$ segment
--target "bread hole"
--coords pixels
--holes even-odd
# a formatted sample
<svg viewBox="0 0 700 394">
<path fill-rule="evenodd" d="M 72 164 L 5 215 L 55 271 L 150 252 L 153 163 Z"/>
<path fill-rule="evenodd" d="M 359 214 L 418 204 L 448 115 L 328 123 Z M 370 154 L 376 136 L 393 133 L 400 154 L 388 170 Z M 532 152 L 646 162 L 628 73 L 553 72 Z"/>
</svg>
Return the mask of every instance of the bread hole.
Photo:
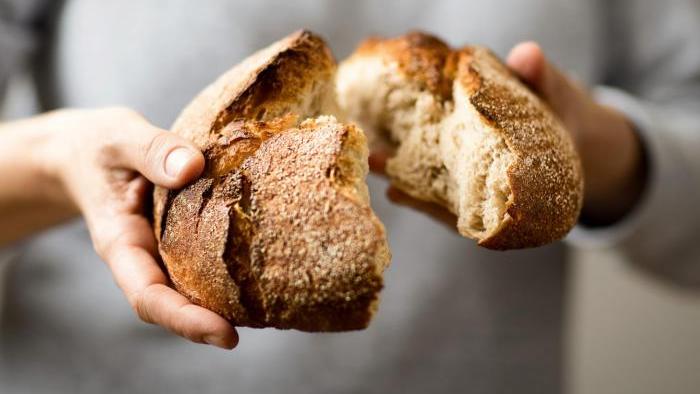
<svg viewBox="0 0 700 394">
<path fill-rule="evenodd" d="M 202 196 L 202 200 L 200 205 L 198 209 L 198 212 L 196 218 L 200 218 L 206 206 L 211 198 L 213 194 L 213 184 L 212 182 L 208 182 L 208 183 L 203 191 L 201 195 Z M 198 220 L 195 226 L 198 226 L 199 222 Z"/>
<path fill-rule="evenodd" d="M 241 197 L 238 203 L 240 209 L 247 217 L 251 217 L 251 204 L 252 206 L 251 199 L 252 194 L 251 185 L 252 187 L 250 180 L 245 175 L 241 175 Z"/>
<path fill-rule="evenodd" d="M 447 173 L 447 169 L 444 164 L 443 164 L 438 167 L 433 166 L 429 168 L 429 177 L 433 180 L 434 180 L 443 176 Z"/>
<path fill-rule="evenodd" d="M 332 182 L 337 183 L 342 182 L 342 174 L 339 167 L 335 165 L 333 165 L 328 167 L 325 171 L 325 177 L 331 181 Z"/>
</svg>

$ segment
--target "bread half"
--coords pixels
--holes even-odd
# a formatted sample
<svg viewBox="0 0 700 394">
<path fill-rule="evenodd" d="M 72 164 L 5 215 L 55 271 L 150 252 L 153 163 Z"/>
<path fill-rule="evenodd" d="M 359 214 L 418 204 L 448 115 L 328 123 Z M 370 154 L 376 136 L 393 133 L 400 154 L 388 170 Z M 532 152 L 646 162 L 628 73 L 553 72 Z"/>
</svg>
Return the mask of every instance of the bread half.
<svg viewBox="0 0 700 394">
<path fill-rule="evenodd" d="M 181 190 L 169 191 L 159 188 L 154 193 L 154 224 L 159 250 L 173 284 L 194 303 L 215 311 L 238 326 L 289 328 L 307 331 L 338 331 L 360 329 L 367 326 L 377 306 L 378 294 L 382 287 L 382 274 L 390 259 L 384 228 L 371 210 L 365 180 L 367 172 L 367 144 L 363 132 L 355 126 L 340 123 L 331 116 L 318 116 L 337 112 L 334 89 L 335 61 L 323 41 L 309 32 L 299 31 L 255 54 L 211 84 L 184 110 L 173 126 L 173 131 L 195 142 L 205 152 L 206 168 L 200 179 Z"/>
<path fill-rule="evenodd" d="M 516 78 L 498 58 L 485 48 L 474 46 L 454 50 L 435 37 L 423 33 L 416 32 L 392 39 L 371 38 L 362 43 L 353 55 L 340 65 L 337 76 L 338 101 L 342 109 L 368 133 L 373 142 L 387 144 L 394 149 L 385 169 L 395 186 L 417 199 L 442 205 L 458 216 L 458 230 L 464 236 L 476 239 L 481 246 L 496 249 L 534 247 L 562 238 L 576 223 L 582 201 L 582 179 L 580 163 L 569 135 L 557 118 L 543 102 Z"/>
</svg>

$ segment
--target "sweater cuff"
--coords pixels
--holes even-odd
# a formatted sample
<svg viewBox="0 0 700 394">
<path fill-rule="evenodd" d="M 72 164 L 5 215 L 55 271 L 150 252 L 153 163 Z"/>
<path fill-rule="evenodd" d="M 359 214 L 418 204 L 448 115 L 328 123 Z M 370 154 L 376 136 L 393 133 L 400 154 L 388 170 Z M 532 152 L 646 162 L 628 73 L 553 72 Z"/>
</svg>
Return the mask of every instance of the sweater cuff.
<svg viewBox="0 0 700 394">
<path fill-rule="evenodd" d="M 617 89 L 606 87 L 598 87 L 593 92 L 597 102 L 616 109 L 626 115 L 633 124 L 646 151 L 647 167 L 647 181 L 639 201 L 626 216 L 610 226 L 588 227 L 579 223 L 566 239 L 575 246 L 587 248 L 606 248 L 637 241 L 650 242 L 659 242 L 660 248 L 669 237 L 655 237 L 649 232 L 658 231 L 659 225 L 663 226 L 675 217 L 682 214 L 689 196 L 686 192 L 693 194 L 692 186 L 688 182 L 681 164 L 674 160 L 674 150 L 672 145 L 664 139 L 659 130 L 655 130 L 652 114 L 635 98 Z M 672 206 L 680 199 L 679 206 Z M 668 236 L 673 237 L 677 236 L 669 233 Z M 667 232 L 674 232 L 671 228 Z"/>
</svg>

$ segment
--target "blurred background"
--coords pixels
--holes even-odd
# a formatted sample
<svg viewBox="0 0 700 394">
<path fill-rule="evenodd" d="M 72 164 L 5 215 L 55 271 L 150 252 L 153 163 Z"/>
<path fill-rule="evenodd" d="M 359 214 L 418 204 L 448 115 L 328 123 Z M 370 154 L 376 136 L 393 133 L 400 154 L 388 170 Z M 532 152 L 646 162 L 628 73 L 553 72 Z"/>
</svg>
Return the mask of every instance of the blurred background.
<svg viewBox="0 0 700 394">
<path fill-rule="evenodd" d="M 568 388 L 572 394 L 617 394 L 624 393 L 647 394 L 686 394 L 698 392 L 700 377 L 700 293 L 671 286 L 638 270 L 611 251 L 574 251 L 572 268 L 569 273 L 570 287 L 567 327 L 567 374 Z M 33 94 L 26 78 L 20 76 L 11 81 L 13 101 L 4 103 L 1 107 L 2 119 L 11 119 L 31 114 L 36 107 Z M 5 266 L 0 264 L 0 273 Z"/>
<path fill-rule="evenodd" d="M 646 394 L 687 394 L 700 392 L 700 374 L 697 369 L 700 364 L 700 290 L 693 291 L 669 285 L 656 277 L 650 277 L 610 250 L 583 251 L 572 249 L 573 263 L 568 273 L 566 333 L 566 365 L 565 372 L 568 392 L 575 394 L 618 394 L 623 393 Z M 23 117 L 34 113 L 36 108 L 35 98 L 27 77 L 17 76 L 10 83 L 9 95 L 13 98 L 10 102 L 0 103 L 0 119 L 5 120 Z M 158 96 L 159 100 L 173 100 L 163 105 L 177 109 L 179 96 L 173 94 L 171 98 Z M 0 298 L 3 294 L 4 271 L 9 265 L 0 264 Z M 559 3 L 563 11 L 575 0 L 567 0 Z M 576 36 L 577 32 L 573 27 L 560 34 Z M 103 43 L 90 41 L 86 34 L 86 41 L 100 48 Z M 192 62 L 201 62 L 199 55 L 191 55 Z M 130 63 L 113 65 L 129 70 Z M 140 30 L 134 29 L 135 34 L 126 38 L 137 39 Z M 204 81 L 196 80 L 197 76 L 191 85 L 200 86 Z M 265 33 L 274 38 L 279 36 L 272 30 Z M 281 11 L 272 18 L 286 16 Z M 152 104 L 145 95 L 145 105 Z M 675 258 L 671 252 L 667 259 Z M 506 17 L 519 18 L 518 14 Z M 256 364 L 246 360 L 245 364 Z"/>
<path fill-rule="evenodd" d="M 672 287 L 648 276 L 627 263 L 613 252 L 603 250 L 592 252 L 575 252 L 571 273 L 570 304 L 568 323 L 568 372 L 569 386 L 573 394 L 642 393 L 696 393 L 700 384 L 698 369 L 700 362 L 700 297 L 699 293 Z"/>
</svg>

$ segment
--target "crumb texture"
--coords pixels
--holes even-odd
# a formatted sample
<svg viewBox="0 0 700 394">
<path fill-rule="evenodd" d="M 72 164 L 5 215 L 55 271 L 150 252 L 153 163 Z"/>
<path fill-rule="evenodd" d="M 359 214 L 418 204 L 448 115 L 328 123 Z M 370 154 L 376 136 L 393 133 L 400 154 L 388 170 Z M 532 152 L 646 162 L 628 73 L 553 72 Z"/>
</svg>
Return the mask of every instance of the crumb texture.
<svg viewBox="0 0 700 394">
<path fill-rule="evenodd" d="M 342 109 L 368 133 L 372 145 L 393 152 L 386 169 L 394 185 L 415 198 L 442 205 L 458 216 L 458 230 L 462 235 L 476 239 L 483 246 L 498 249 L 506 249 L 538 246 L 563 237 L 576 222 L 581 205 L 582 181 L 579 161 L 567 132 L 543 102 L 527 88 L 487 49 L 474 46 L 453 50 L 440 40 L 424 33 L 415 32 L 393 39 L 372 38 L 361 44 L 353 55 L 341 64 L 336 79 L 338 101 Z"/>
</svg>

